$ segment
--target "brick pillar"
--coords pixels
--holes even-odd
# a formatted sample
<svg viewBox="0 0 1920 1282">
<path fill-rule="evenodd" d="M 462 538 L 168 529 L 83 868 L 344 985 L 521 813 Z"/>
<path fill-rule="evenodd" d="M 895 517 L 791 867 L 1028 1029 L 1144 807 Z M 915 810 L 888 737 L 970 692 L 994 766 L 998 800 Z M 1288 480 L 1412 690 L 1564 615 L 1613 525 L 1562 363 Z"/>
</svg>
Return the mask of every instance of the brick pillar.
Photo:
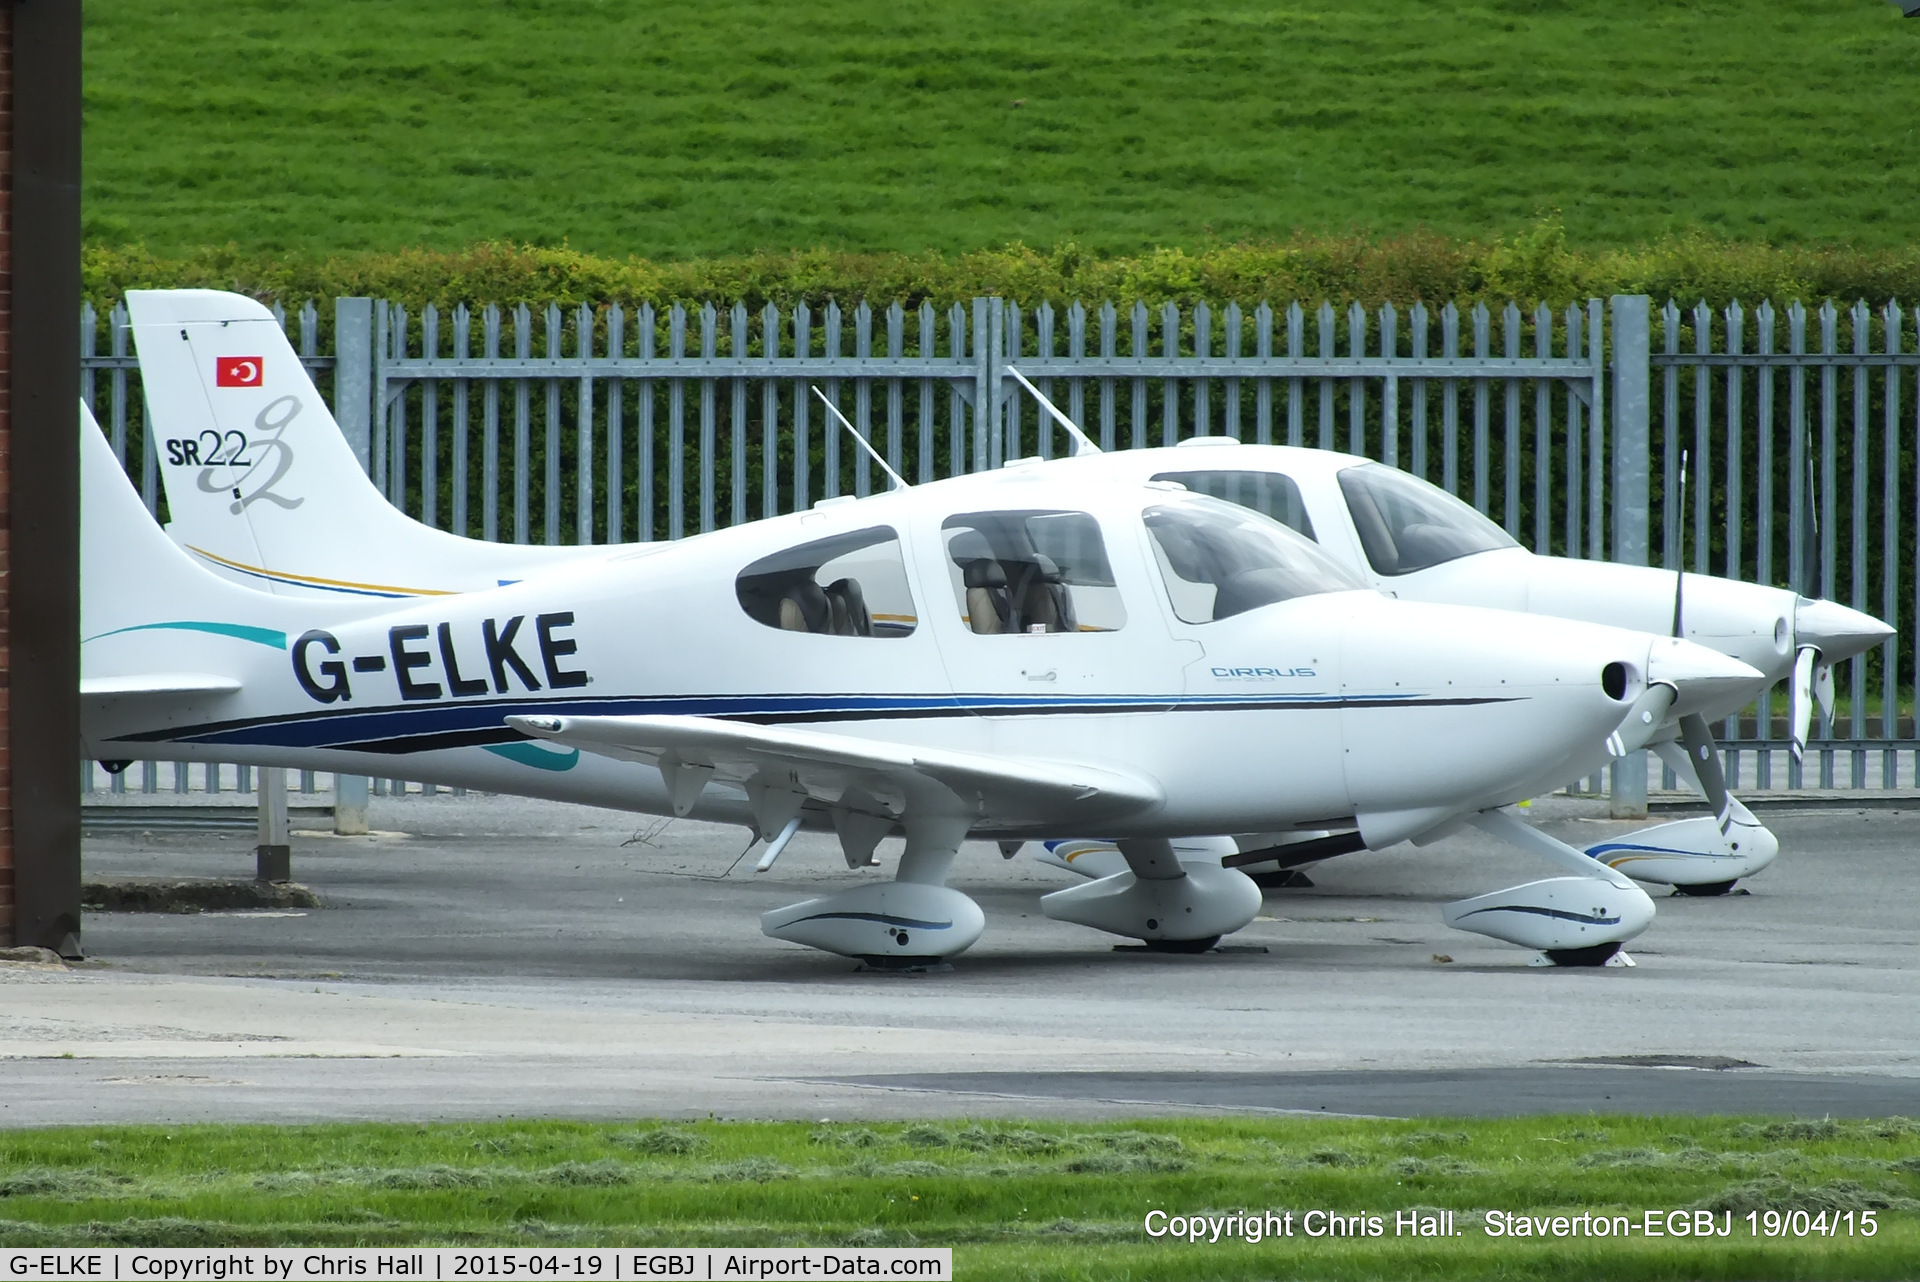
<svg viewBox="0 0 1920 1282">
<path fill-rule="evenodd" d="M 10 942 L 77 953 L 80 925 L 78 632 L 80 133 L 80 0 L 0 0 L 4 21 L 6 136 L 4 176 L 6 250 L 0 276 L 4 417 L 0 419 L 0 682 L 0 842 L 5 851 Z"/>
<path fill-rule="evenodd" d="M 7 583 L 10 579 L 8 500 L 10 496 L 10 387 L 12 262 L 11 258 L 13 5 L 0 0 L 0 945 L 14 943 L 14 874 L 11 784 L 7 706 L 11 672 Z"/>
</svg>

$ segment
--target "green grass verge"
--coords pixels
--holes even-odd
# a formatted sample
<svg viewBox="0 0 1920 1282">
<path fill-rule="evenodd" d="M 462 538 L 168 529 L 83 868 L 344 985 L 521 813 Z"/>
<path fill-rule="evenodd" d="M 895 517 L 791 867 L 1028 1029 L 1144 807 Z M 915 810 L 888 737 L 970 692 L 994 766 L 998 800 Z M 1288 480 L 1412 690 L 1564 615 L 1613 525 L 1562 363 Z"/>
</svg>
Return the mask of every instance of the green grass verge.
<svg viewBox="0 0 1920 1282">
<path fill-rule="evenodd" d="M 0 1245 L 594 1244 L 599 1245 L 954 1245 L 957 1274 L 970 1278 L 1552 1277 L 1561 1278 L 1911 1277 L 1920 1266 L 1920 1122 L 1549 1117 L 1493 1121 L 1213 1120 L 1100 1124 L 537 1123 L 65 1129 L 0 1135 Z M 1244 1210 L 1391 1214 L 1415 1207 L 1454 1209 L 1463 1234 L 1453 1239 L 1279 1237 L 1257 1245 L 1154 1242 L 1141 1231 L 1144 1214 L 1157 1207 L 1174 1214 Z M 1736 1231 L 1729 1239 L 1497 1241 L 1484 1233 L 1483 1212 L 1628 1213 L 1680 1207 L 1732 1212 Z M 1753 1239 L 1740 1218 L 1749 1210 L 1878 1211 L 1877 1236 Z"/>
<path fill-rule="evenodd" d="M 144 243 L 163 253 L 231 242 L 251 251 L 380 250 L 509 240 L 670 259 L 796 249 L 956 253 L 1016 241 L 1050 247 L 1075 242 L 1100 255 L 1282 239 L 1297 229 L 1480 238 L 1520 232 L 1545 210 L 1562 209 L 1575 244 L 1624 246 L 1695 228 L 1745 241 L 1906 246 L 1920 227 L 1920 134 L 1910 123 L 1920 92 L 1920 29 L 1885 3 L 1553 0 L 1313 0 L 1284 6 L 1228 0 L 989 0 L 967 4 L 865 0 L 715 0 L 701 5 L 611 4 L 603 0 L 355 0 L 289 5 L 276 0 L 90 0 L 86 7 L 85 234 L 96 244 Z"/>
</svg>

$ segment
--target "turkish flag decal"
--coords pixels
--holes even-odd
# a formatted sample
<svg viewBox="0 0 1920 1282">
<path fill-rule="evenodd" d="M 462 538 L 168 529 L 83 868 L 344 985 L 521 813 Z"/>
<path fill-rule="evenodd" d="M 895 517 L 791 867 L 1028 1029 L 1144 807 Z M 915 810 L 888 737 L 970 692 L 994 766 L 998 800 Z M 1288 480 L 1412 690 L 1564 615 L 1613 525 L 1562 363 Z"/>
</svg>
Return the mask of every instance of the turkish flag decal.
<svg viewBox="0 0 1920 1282">
<path fill-rule="evenodd" d="M 264 363 L 262 358 L 255 356 L 229 356 L 216 359 L 216 387 L 258 387 L 262 385 Z"/>
</svg>

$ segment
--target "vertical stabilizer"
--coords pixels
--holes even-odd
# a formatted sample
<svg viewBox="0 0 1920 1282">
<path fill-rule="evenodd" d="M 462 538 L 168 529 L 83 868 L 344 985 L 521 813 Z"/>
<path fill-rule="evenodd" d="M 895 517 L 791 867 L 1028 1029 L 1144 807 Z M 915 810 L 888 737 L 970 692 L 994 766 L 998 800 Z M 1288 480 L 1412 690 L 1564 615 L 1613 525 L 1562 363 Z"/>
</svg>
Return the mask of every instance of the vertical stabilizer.
<svg viewBox="0 0 1920 1282">
<path fill-rule="evenodd" d="M 176 543 L 222 576 L 276 594 L 313 597 L 367 596 L 385 599 L 486 589 L 598 554 L 599 549 L 502 546 L 461 538 L 416 522 L 390 504 L 368 479 L 282 329 L 266 307 L 240 294 L 208 290 L 132 291 L 126 297 L 147 400 L 149 438 L 156 449 L 170 514 L 168 533 Z"/>
<path fill-rule="evenodd" d="M 226 698 L 266 675 L 287 686 L 289 640 L 313 625 L 372 614 L 391 606 L 378 600 L 322 602 L 289 600 L 228 582 L 207 571 L 167 539 L 149 515 L 85 405 L 81 403 L 81 677 L 83 733 L 91 743 L 129 714 L 151 717 L 162 702 L 170 713 L 188 714 Z"/>
</svg>

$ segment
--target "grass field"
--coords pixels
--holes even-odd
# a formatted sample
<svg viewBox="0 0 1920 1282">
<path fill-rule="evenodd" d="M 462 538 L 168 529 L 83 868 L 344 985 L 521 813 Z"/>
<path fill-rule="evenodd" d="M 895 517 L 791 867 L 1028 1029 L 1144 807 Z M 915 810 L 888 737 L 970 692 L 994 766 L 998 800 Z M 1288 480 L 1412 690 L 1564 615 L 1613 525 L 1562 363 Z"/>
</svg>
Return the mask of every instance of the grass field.
<svg viewBox="0 0 1920 1282">
<path fill-rule="evenodd" d="M 142 243 L 163 254 L 205 244 L 311 253 L 510 240 L 664 258 L 803 248 L 957 252 L 1016 241 L 1108 253 L 1287 237 L 1293 230 L 1510 236 L 1557 207 L 1574 245 L 1631 244 L 1690 227 L 1750 241 L 1906 246 L 1919 228 L 1920 27 L 1880 1 L 1496 0 L 1439 5 L 1410 0 L 1182 0 L 990 0 L 962 5 L 920 0 L 717 0 L 701 5 L 637 5 L 598 0 L 305 0 L 88 0 L 85 230 L 93 243 Z"/>
<path fill-rule="evenodd" d="M 1414 1277 L 1912 1277 L 1920 1265 L 1920 1123 L 1654 1118 L 1538 1118 L 1484 1123 L 1242 1119 L 1105 1125 L 696 1123 L 690 1125 L 550 1123 L 73 1129 L 0 1135 L 0 1244 L 231 1244 L 954 1245 L 956 1274 L 966 1278 Z M 1454 1209 L 1462 1235 L 1444 1240 L 1282 1237 L 1256 1245 L 1155 1242 L 1141 1230 L 1145 1212 L 1326 1211 L 1385 1215 L 1417 1207 Z M 1527 1241 L 1489 1237 L 1484 1212 L 1631 1213 L 1682 1208 L 1730 1213 L 1734 1234 L 1726 1239 Z M 1774 1210 L 1877 1212 L 1875 1236 L 1751 1237 L 1744 1214 Z"/>
</svg>

